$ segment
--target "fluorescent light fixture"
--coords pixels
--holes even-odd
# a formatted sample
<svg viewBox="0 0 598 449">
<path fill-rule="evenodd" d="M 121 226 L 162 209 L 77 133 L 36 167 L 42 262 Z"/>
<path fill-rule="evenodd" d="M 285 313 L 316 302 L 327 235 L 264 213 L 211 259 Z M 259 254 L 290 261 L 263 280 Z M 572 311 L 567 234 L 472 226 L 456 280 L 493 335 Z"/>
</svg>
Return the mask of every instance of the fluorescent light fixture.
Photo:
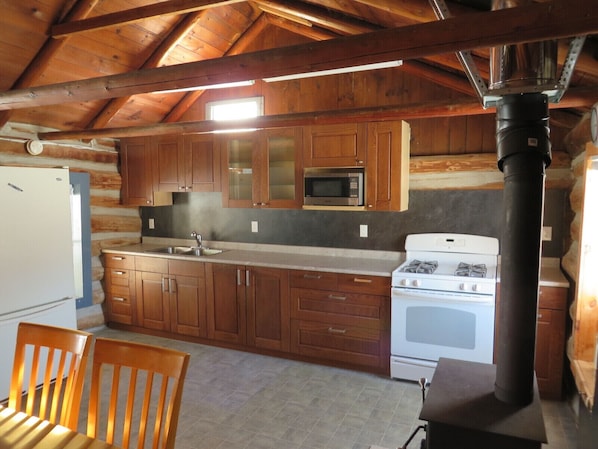
<svg viewBox="0 0 598 449">
<path fill-rule="evenodd" d="M 353 66 L 319 71 L 285 75 L 267 78 L 263 78 L 263 81 L 268 82 L 273 82 L 284 81 L 314 77 L 355 72 L 387 68 L 402 66 L 402 60 L 393 60 L 384 62 Z"/>
<path fill-rule="evenodd" d="M 239 87 L 250 86 L 255 84 L 255 80 L 248 80 L 244 81 L 240 81 L 227 83 L 223 83 L 201 86 L 196 86 L 184 88 L 167 90 L 156 91 L 152 93 L 171 93 L 192 91 L 205 90 L 218 89 Z"/>
</svg>

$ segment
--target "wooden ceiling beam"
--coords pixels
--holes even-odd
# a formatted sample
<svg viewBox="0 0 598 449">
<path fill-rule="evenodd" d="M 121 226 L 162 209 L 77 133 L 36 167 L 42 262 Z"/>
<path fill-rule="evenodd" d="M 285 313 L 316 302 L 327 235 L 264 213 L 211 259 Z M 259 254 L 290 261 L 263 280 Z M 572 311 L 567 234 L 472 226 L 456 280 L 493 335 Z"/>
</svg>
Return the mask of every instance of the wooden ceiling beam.
<svg viewBox="0 0 598 449">
<path fill-rule="evenodd" d="M 145 6 L 89 18 L 62 23 L 52 26 L 50 33 L 51 37 L 55 38 L 59 38 L 82 32 L 107 28 L 128 23 L 132 23 L 163 15 L 183 14 L 241 2 L 246 0 L 170 0 Z"/>
<path fill-rule="evenodd" d="M 57 40 L 48 38 L 44 44 L 13 85 L 11 89 L 16 89 L 25 88 L 34 84 L 49 66 L 52 60 L 57 53 L 66 43 L 68 39 Z M 79 0 L 69 11 L 64 19 L 64 23 L 83 19 L 88 16 L 99 0 Z M 8 110 L 0 112 L 0 128 L 10 120 L 11 114 Z"/>
<path fill-rule="evenodd" d="M 358 20 L 354 20 L 347 18 L 339 19 L 331 15 L 320 8 L 310 6 L 296 2 L 292 2 L 265 0 L 254 0 L 254 3 L 265 12 L 292 20 L 296 19 L 298 22 L 306 25 L 315 24 L 323 28 L 333 30 L 339 34 L 348 35 L 360 34 L 376 30 L 381 28 Z"/>
<path fill-rule="evenodd" d="M 266 50 L 185 64 L 142 70 L 123 74 L 16 90 L 0 93 L 0 110 L 104 99 L 144 93 L 263 78 L 399 59 L 407 60 L 460 50 L 550 39 L 586 34 L 598 33 L 598 10 L 584 0 L 554 0 L 547 3 L 535 3 L 514 8 L 457 16 L 441 21 L 430 22 L 318 42 Z"/>
<path fill-rule="evenodd" d="M 152 135 L 212 133 L 216 131 L 228 131 L 238 129 L 257 129 L 343 123 L 348 121 L 357 122 L 395 120 L 406 120 L 486 114 L 495 113 L 495 108 L 484 109 L 476 98 L 462 98 L 411 104 L 326 111 L 317 111 L 267 116 L 231 122 L 227 121 L 202 121 L 165 123 L 141 126 L 72 131 L 59 131 L 38 133 L 39 140 L 61 140 L 107 138 L 122 138 Z M 560 103 L 549 105 L 551 109 L 578 107 L 598 101 L 598 88 L 571 88 L 565 95 Z"/>
<path fill-rule="evenodd" d="M 201 19 L 207 11 L 203 10 L 191 13 L 184 17 L 182 21 L 178 24 L 174 28 L 153 53 L 143 64 L 142 68 L 150 68 L 159 67 L 163 61 L 178 44 L 193 28 Z M 106 126 L 118 112 L 129 100 L 132 96 L 122 96 L 124 97 L 114 98 L 109 101 L 87 126 L 89 128 L 102 128 Z"/>
<path fill-rule="evenodd" d="M 238 54 L 244 51 L 265 28 L 269 23 L 264 14 L 261 14 L 251 25 L 234 43 L 224 55 L 231 55 Z M 188 91 L 163 120 L 164 122 L 169 123 L 175 122 L 181 119 L 184 114 L 197 100 L 205 91 L 204 90 Z"/>
</svg>

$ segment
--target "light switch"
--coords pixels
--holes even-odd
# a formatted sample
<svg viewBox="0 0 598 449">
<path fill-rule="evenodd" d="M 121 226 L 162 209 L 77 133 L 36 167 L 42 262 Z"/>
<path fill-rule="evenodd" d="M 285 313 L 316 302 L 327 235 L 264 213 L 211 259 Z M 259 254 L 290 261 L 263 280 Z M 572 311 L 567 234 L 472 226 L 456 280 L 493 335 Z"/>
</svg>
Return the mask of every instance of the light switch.
<svg viewBox="0 0 598 449">
<path fill-rule="evenodd" d="M 552 239 L 552 227 L 548 226 L 543 226 L 542 229 L 542 241 L 551 241 Z"/>
<path fill-rule="evenodd" d="M 148 223 L 149 230 L 150 229 L 155 229 L 155 219 L 153 218 L 149 218 Z"/>
<path fill-rule="evenodd" d="M 251 221 L 251 232 L 256 233 L 258 232 L 258 221 Z"/>
</svg>

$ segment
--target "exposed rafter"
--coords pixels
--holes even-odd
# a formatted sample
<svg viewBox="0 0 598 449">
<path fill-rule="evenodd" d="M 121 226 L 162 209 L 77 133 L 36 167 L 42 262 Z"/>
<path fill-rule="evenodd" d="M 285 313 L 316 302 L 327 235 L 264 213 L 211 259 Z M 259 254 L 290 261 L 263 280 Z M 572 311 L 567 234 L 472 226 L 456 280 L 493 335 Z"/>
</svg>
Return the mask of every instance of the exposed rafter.
<svg viewBox="0 0 598 449">
<path fill-rule="evenodd" d="M 74 82 L 70 82 L 0 93 L 0 110 L 112 98 L 161 90 L 185 88 L 210 84 L 261 78 L 397 59 L 411 59 L 466 49 L 541 40 L 598 32 L 598 11 L 583 0 L 556 0 L 549 3 L 542 3 L 495 11 L 477 13 L 451 18 L 441 22 L 432 22 L 335 39 L 326 41 L 232 56 L 176 66 L 164 67 Z"/>
</svg>

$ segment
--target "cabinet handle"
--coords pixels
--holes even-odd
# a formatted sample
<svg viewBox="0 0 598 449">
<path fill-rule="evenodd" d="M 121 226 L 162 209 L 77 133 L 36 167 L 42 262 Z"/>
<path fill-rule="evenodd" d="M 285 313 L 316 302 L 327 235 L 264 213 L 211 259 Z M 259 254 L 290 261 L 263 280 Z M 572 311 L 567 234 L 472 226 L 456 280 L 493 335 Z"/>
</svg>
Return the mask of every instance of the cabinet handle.
<svg viewBox="0 0 598 449">
<path fill-rule="evenodd" d="M 329 326 L 328 331 L 329 333 L 336 334 L 344 334 L 346 333 L 346 329 L 338 329 L 330 327 Z"/>
<path fill-rule="evenodd" d="M 321 279 L 322 276 L 320 275 L 318 275 L 304 274 L 304 276 L 302 276 L 306 279 Z"/>
<path fill-rule="evenodd" d="M 125 260 L 125 257 L 119 256 L 112 256 L 111 259 L 117 261 L 121 261 Z"/>
<path fill-rule="evenodd" d="M 176 293 L 176 279 L 170 278 L 168 279 L 169 291 L 171 293 Z"/>
<path fill-rule="evenodd" d="M 250 270 L 248 269 L 244 270 L 246 271 L 246 286 L 250 286 Z"/>
<path fill-rule="evenodd" d="M 162 277 L 161 284 L 162 288 L 162 292 L 167 292 L 165 282 L 166 278 L 164 277 Z"/>
<path fill-rule="evenodd" d="M 237 269 L 237 285 L 241 285 L 241 278 L 240 269 Z"/>
<path fill-rule="evenodd" d="M 146 200 L 146 204 L 151 204 L 151 201 L 150 200 Z"/>
<path fill-rule="evenodd" d="M 354 277 L 353 282 L 358 283 L 365 283 L 370 284 L 372 283 L 372 279 L 356 278 L 355 279 Z"/>
<path fill-rule="evenodd" d="M 114 274 L 119 275 L 123 275 L 126 273 L 123 271 L 114 271 Z"/>
<path fill-rule="evenodd" d="M 186 185 L 185 190 L 192 190 L 192 186 L 187 186 Z"/>
<path fill-rule="evenodd" d="M 328 297 L 330 299 L 340 300 L 342 301 L 346 300 L 346 296 L 343 296 L 330 294 Z"/>
<path fill-rule="evenodd" d="M 117 297 L 113 296 L 112 299 L 113 301 L 124 302 L 126 301 L 126 299 L 122 297 Z"/>
<path fill-rule="evenodd" d="M 178 190 L 184 190 L 187 188 L 184 186 L 178 186 Z"/>
<path fill-rule="evenodd" d="M 537 313 L 537 318 L 540 319 L 544 316 L 540 313 L 538 315 Z"/>
</svg>

